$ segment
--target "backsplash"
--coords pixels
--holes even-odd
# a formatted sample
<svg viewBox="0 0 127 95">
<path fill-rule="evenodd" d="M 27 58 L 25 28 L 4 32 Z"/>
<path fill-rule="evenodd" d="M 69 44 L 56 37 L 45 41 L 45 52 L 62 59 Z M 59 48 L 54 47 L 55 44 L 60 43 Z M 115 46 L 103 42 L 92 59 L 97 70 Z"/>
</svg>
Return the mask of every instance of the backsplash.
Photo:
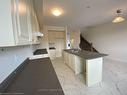
<svg viewBox="0 0 127 95">
<path fill-rule="evenodd" d="M 36 45 L 32 46 L 33 45 L 29 46 L 31 45 L 27 46 L 22 46 L 12 47 L 4 48 L 0 48 L 0 83 L 5 79 L 7 79 L 5 78 L 9 76 L 8 75 L 14 71 L 24 60 L 30 56 L 32 56 L 33 50 L 34 52 L 37 47 Z"/>
</svg>

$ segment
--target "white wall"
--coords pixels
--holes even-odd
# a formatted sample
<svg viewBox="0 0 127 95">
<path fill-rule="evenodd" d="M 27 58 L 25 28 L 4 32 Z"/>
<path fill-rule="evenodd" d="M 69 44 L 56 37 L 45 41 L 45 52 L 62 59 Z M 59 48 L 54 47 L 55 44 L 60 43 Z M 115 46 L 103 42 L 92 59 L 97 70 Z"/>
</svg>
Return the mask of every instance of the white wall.
<svg viewBox="0 0 127 95">
<path fill-rule="evenodd" d="M 81 30 L 77 29 L 70 32 L 70 38 L 71 48 L 79 48 L 80 40 L 80 31 Z"/>
<path fill-rule="evenodd" d="M 88 28 L 88 29 L 82 32 L 82 34 L 88 41 L 93 43 L 93 45 L 99 52 L 109 54 L 109 56 L 108 56 L 110 59 L 122 61 L 127 62 L 127 22 L 123 22 L 121 23 L 116 24 L 110 23 L 109 23 L 98 26 L 92 28 Z"/>
<path fill-rule="evenodd" d="M 70 43 L 70 30 L 67 26 L 66 28 L 66 49 L 70 49 L 70 46 L 68 46 Z"/>
<path fill-rule="evenodd" d="M 13 47 L 3 48 L 3 51 L 1 47 L 0 49 L 0 84 L 5 78 L 6 80 L 6 77 L 16 69 L 24 60 L 30 56 L 32 56 L 32 52 L 36 49 L 36 46 L 21 46 L 17 47 Z"/>
</svg>

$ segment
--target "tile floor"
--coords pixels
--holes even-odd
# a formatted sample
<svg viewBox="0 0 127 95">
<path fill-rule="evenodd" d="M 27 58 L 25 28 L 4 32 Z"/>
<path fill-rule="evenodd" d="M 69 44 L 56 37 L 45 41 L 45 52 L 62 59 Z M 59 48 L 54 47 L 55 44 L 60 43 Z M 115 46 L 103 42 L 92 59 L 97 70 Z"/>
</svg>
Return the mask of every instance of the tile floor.
<svg viewBox="0 0 127 95">
<path fill-rule="evenodd" d="M 69 67 L 65 65 L 63 59 L 61 58 L 57 58 L 54 60 L 52 60 L 53 65 L 56 72 L 59 80 L 64 91 L 65 95 L 127 95 L 127 63 L 124 63 L 111 60 L 107 59 L 104 59 L 103 72 L 103 82 L 99 84 L 95 85 L 91 87 L 89 87 L 85 86 L 85 82 L 83 74 L 75 76 L 74 73 Z"/>
</svg>

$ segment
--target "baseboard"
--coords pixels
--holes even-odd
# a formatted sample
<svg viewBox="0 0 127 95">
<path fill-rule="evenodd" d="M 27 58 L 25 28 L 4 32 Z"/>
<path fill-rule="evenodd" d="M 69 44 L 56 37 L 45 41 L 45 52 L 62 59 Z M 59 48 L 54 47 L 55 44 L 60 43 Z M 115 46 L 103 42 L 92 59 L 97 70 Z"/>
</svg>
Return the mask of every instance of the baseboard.
<svg viewBox="0 0 127 95">
<path fill-rule="evenodd" d="M 0 93 L 4 92 L 13 81 L 16 76 L 20 73 L 27 64 L 29 62 L 29 58 L 28 58 L 20 65 L 7 77 L 0 85 Z"/>
</svg>

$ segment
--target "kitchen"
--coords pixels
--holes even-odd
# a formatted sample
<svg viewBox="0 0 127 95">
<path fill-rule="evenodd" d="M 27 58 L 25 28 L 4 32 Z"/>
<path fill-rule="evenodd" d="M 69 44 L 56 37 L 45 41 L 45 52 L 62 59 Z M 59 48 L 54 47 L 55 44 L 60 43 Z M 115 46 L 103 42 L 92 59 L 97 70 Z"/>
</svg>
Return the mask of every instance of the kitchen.
<svg viewBox="0 0 127 95">
<path fill-rule="evenodd" d="M 126 8 L 127 1 L 107 1 L 103 0 L 99 1 L 97 0 L 93 1 L 75 0 L 71 0 L 67 2 L 63 0 L 22 0 L 2 0 L 1 3 L 0 10 L 2 13 L 0 16 L 1 23 L 0 34 L 1 32 L 0 42 L 0 94 L 15 95 L 21 94 L 30 95 L 96 95 L 127 95 L 126 88 L 127 88 L 126 83 L 127 83 L 126 78 L 126 40 Z M 115 17 L 120 19 L 115 20 Z"/>
</svg>

